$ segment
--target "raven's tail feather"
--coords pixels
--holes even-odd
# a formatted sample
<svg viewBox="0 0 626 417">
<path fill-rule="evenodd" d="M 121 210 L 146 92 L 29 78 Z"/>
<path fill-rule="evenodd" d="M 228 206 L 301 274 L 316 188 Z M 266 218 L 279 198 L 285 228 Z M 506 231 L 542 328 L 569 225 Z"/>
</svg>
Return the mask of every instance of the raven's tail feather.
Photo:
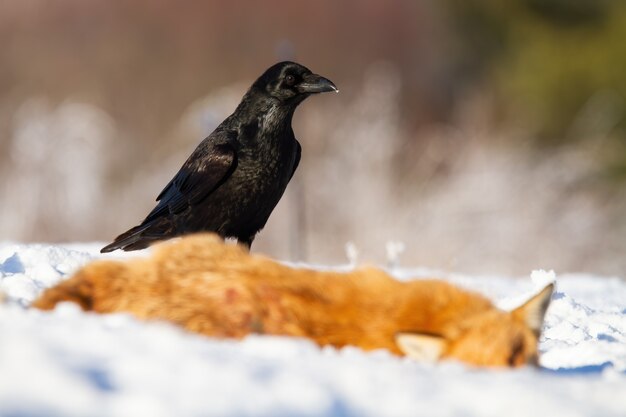
<svg viewBox="0 0 626 417">
<path fill-rule="evenodd" d="M 142 232 L 146 230 L 150 225 L 140 225 L 132 228 L 116 237 L 114 241 L 108 245 L 102 248 L 100 252 L 105 253 L 113 251 L 118 249 L 122 249 L 126 250 L 127 246 L 135 244 L 142 240 Z"/>
<path fill-rule="evenodd" d="M 160 218 L 148 223 L 139 225 L 132 228 L 118 236 L 112 243 L 104 247 L 99 252 L 106 253 L 119 249 L 126 251 L 130 251 L 144 249 L 156 241 L 167 239 L 175 236 L 171 223 L 168 219 Z"/>
</svg>

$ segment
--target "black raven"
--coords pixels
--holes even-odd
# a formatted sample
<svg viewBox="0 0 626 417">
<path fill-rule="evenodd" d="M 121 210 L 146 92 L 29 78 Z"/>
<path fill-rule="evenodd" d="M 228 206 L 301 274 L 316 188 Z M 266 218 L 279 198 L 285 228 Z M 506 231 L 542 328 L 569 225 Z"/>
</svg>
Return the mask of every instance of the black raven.
<svg viewBox="0 0 626 417">
<path fill-rule="evenodd" d="M 280 62 L 269 68 L 253 83 L 232 115 L 225 119 L 208 137 L 203 140 L 157 197 L 158 204 L 139 225 L 118 236 L 114 242 L 102 248 L 100 252 L 109 252 L 118 249 L 129 251 L 145 248 L 154 242 L 196 232 L 213 231 L 224 237 L 234 237 L 249 248 L 258 231 L 262 229 L 286 188 L 298 165 L 302 149 L 294 135 L 291 124 L 295 108 L 311 94 L 338 90 L 331 81 L 294 62 Z"/>
</svg>

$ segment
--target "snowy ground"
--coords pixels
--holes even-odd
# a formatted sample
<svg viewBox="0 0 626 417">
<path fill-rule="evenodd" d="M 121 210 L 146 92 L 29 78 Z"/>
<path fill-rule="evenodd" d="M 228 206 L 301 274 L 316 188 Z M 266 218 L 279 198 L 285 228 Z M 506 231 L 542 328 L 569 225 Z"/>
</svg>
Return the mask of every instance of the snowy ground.
<svg viewBox="0 0 626 417">
<path fill-rule="evenodd" d="M 304 340 L 253 336 L 241 342 L 213 340 L 188 333 L 165 323 L 142 323 L 125 314 L 107 315 L 85 314 L 71 304 L 60 305 L 53 313 L 24 308 L 38 293 L 97 256 L 98 245 L 48 246 L 0 243 L 0 288 L 10 300 L 0 306 L 0 416 L 24 417 L 29 416 L 333 416 L 434 416 L 626 416 L 626 280 L 582 275 L 557 276 L 557 289 L 546 319 L 546 329 L 541 342 L 542 368 L 511 371 L 474 369 L 453 362 L 430 367 L 392 356 L 385 352 L 365 353 L 356 349 L 321 349 Z M 484 293 L 508 308 L 532 293 L 550 273 L 534 273 L 534 280 L 456 276 L 446 278 Z M 399 279 L 427 275 L 429 271 L 398 269 L 393 272 Z"/>
</svg>

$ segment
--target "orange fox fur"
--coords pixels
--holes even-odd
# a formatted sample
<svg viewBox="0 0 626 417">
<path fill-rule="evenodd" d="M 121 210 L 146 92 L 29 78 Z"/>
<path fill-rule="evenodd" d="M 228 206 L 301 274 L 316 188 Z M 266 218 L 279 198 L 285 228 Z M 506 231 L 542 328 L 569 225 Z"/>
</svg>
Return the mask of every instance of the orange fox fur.
<svg viewBox="0 0 626 417">
<path fill-rule="evenodd" d="M 353 345 L 368 350 L 383 348 L 400 355 L 406 354 L 423 360 L 454 359 L 477 365 L 496 366 L 516 366 L 537 361 L 537 343 L 543 319 L 552 291 L 552 284 L 512 313 L 498 310 L 486 298 L 439 280 L 417 280 L 401 283 L 376 268 L 363 268 L 347 273 L 320 271 L 286 266 L 261 256 L 251 255 L 240 247 L 223 243 L 219 237 L 203 234 L 157 245 L 151 258 L 126 261 L 96 261 L 79 270 L 74 276 L 43 293 L 34 303 L 35 307 L 46 310 L 63 301 L 76 301 L 83 309 L 102 313 L 129 312 L 142 319 L 169 320 L 189 330 L 210 336 L 240 338 L 251 333 L 307 337 L 322 345 L 344 346 Z"/>
</svg>

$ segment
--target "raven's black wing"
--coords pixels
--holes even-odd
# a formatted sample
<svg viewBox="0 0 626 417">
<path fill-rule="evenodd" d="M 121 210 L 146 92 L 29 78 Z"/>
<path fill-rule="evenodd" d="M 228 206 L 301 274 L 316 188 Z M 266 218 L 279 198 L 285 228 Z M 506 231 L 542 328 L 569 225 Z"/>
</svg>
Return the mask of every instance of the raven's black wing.
<svg viewBox="0 0 626 417">
<path fill-rule="evenodd" d="M 149 214 L 139 226 L 134 227 L 117 237 L 114 242 L 102 248 L 101 252 L 109 252 L 117 249 L 132 250 L 146 247 L 151 241 L 167 238 L 172 226 L 168 218 L 170 214 L 177 214 L 202 201 L 228 179 L 237 166 L 237 153 L 233 146 L 226 142 L 215 144 L 206 139 L 196 149 L 183 165 L 179 171 L 160 193 L 157 198 L 158 204 Z"/>
<path fill-rule="evenodd" d="M 144 223 L 167 213 L 175 214 L 181 212 L 205 199 L 209 195 L 227 179 L 228 179 L 236 167 L 237 163 L 237 155 L 235 149 L 228 143 L 217 144 L 203 143 L 190 156 L 175 176 L 165 187 L 157 197 L 159 203 L 151 213 L 145 218 Z"/>
</svg>

